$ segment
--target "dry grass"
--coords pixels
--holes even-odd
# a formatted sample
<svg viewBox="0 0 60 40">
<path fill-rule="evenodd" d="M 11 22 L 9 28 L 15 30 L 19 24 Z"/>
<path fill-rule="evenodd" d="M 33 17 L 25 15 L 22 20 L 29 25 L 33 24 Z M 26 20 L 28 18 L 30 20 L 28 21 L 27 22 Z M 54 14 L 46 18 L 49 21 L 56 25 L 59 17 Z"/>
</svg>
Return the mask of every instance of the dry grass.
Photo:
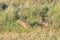
<svg viewBox="0 0 60 40">
<path fill-rule="evenodd" d="M 56 29 L 49 27 L 51 28 L 46 29 L 48 28 L 33 28 L 33 32 L 31 29 L 29 32 L 6 32 L 0 33 L 0 40 L 60 40 L 60 33 L 59 29 L 56 28 Z M 29 30 L 29 29 L 28 28 L 28 30 Z"/>
</svg>

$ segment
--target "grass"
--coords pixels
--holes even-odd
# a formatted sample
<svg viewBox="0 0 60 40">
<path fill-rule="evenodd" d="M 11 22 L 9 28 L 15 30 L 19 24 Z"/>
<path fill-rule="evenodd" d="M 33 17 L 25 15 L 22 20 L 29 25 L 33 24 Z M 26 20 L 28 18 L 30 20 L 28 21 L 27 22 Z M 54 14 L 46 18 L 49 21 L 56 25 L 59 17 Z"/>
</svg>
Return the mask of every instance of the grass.
<svg viewBox="0 0 60 40">
<path fill-rule="evenodd" d="M 59 40 L 60 38 L 60 33 L 59 29 L 55 28 L 55 29 L 50 27 L 50 28 L 45 29 L 47 28 L 33 28 L 33 30 L 31 29 L 32 30 L 28 29 L 24 30 L 23 28 L 24 31 L 23 31 L 19 29 L 20 31 L 19 32 L 17 31 L 18 32 L 14 31 L 10 31 L 12 32 L 7 31 L 0 33 L 0 40 Z M 28 31 L 27 32 L 27 30 L 28 30 Z"/>
<path fill-rule="evenodd" d="M 0 4 L 1 4 L 0 7 L 0 40 L 60 40 L 60 0 L 52 0 L 54 1 L 49 0 L 45 1 L 47 0 L 41 0 L 43 1 L 39 0 L 35 1 L 37 0 L 7 0 L 9 1 L 5 0 L 1 0 L 3 1 L 0 0 Z M 24 28 L 24 26 L 16 22 L 20 19 L 21 19 L 26 22 L 30 25 L 30 28 Z M 3 7 L 3 2 L 6 6 L 7 4 L 7 7 L 4 11 L 2 7 Z M 44 19 L 48 22 L 43 22 L 43 24 L 41 19 L 44 18 L 46 18 Z M 48 26 L 45 26 L 46 25 Z"/>
</svg>

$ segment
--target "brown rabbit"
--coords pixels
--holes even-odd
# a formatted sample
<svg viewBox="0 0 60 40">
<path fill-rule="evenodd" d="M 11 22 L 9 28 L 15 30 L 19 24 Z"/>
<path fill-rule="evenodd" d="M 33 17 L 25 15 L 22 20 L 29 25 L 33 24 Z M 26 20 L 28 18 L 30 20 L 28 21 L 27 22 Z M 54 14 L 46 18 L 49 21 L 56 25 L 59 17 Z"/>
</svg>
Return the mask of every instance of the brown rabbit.
<svg viewBox="0 0 60 40">
<path fill-rule="evenodd" d="M 29 28 L 30 27 L 29 23 L 23 20 L 20 19 L 16 22 L 20 24 L 25 28 Z"/>
</svg>

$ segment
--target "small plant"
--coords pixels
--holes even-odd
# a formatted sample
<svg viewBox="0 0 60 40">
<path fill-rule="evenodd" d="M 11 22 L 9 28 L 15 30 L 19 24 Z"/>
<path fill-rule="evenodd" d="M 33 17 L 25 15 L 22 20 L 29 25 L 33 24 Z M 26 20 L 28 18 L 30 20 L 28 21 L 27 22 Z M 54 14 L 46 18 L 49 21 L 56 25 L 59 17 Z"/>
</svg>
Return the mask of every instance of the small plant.
<svg viewBox="0 0 60 40">
<path fill-rule="evenodd" d="M 1 3 L 0 5 L 0 9 L 2 10 L 6 10 L 4 9 L 8 8 L 8 5 L 4 3 Z"/>
<path fill-rule="evenodd" d="M 47 17 L 47 13 L 49 9 L 47 8 L 49 7 L 44 7 L 40 13 L 40 16 L 43 17 Z"/>
</svg>

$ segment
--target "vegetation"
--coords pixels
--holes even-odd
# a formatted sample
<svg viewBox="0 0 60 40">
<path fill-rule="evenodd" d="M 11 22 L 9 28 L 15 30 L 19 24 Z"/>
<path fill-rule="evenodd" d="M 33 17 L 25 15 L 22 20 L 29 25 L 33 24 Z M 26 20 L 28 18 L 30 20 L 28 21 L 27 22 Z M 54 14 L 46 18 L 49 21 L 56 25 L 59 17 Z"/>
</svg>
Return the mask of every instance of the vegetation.
<svg viewBox="0 0 60 40">
<path fill-rule="evenodd" d="M 0 0 L 0 40 L 59 40 L 60 38 L 60 0 Z"/>
</svg>

